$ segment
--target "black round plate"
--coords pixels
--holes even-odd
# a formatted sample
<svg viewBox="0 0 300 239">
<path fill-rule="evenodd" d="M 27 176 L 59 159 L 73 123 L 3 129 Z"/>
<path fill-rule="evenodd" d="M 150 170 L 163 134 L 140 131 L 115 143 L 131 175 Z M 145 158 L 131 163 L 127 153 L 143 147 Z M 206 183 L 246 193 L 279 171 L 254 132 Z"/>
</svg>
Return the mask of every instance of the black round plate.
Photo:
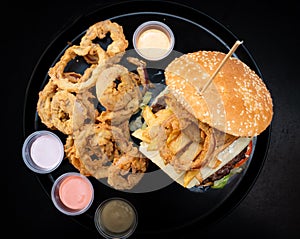
<svg viewBox="0 0 300 239">
<path fill-rule="evenodd" d="M 69 42 L 77 43 L 88 27 L 99 21 L 110 19 L 123 26 L 124 33 L 130 44 L 128 50 L 133 48 L 131 39 L 135 29 L 142 23 L 149 20 L 156 20 L 164 22 L 173 30 L 176 40 L 174 50 L 185 53 L 201 50 L 215 50 L 227 52 L 238 38 L 224 26 L 205 14 L 201 12 L 183 5 L 167 2 L 146 1 L 140 2 L 125 2 L 100 8 L 79 17 L 61 31 L 53 42 L 47 48 L 35 67 L 28 85 L 24 108 L 24 138 L 33 131 L 47 129 L 40 122 L 36 109 L 38 94 L 48 80 L 48 69 L 56 62 L 67 47 Z M 191 230 L 198 230 L 217 221 L 222 218 L 241 202 L 254 183 L 263 165 L 266 156 L 271 131 L 270 127 L 257 137 L 256 146 L 251 162 L 242 176 L 232 182 L 221 190 L 209 190 L 203 194 L 187 190 L 175 183 L 156 191 L 143 193 L 131 193 L 115 190 L 92 178 L 91 179 L 95 189 L 95 199 L 93 205 L 85 214 L 73 218 L 85 227 L 94 230 L 93 217 L 95 210 L 99 203 L 108 198 L 117 196 L 125 198 L 134 204 L 138 212 L 139 218 L 136 234 L 143 237 L 154 234 L 167 235 L 184 233 Z M 58 169 L 48 175 L 36 175 L 45 191 L 49 196 L 54 180 L 64 172 L 76 171 L 69 162 L 64 161 Z M 259 69 L 245 46 L 241 45 L 236 51 L 235 55 L 261 76 Z M 64 140 L 65 135 L 55 132 Z"/>
</svg>

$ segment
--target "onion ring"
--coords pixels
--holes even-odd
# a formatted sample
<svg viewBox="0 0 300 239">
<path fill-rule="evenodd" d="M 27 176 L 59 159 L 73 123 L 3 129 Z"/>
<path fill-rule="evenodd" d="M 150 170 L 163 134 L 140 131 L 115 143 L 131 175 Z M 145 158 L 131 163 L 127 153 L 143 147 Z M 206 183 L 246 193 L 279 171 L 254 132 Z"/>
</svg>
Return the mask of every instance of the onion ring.
<svg viewBox="0 0 300 239">
<path fill-rule="evenodd" d="M 66 142 L 64 146 L 64 150 L 66 155 L 66 157 L 73 166 L 82 174 L 86 176 L 91 176 L 90 172 L 88 171 L 82 162 L 79 156 L 78 157 L 78 152 L 74 144 L 74 137 L 73 139 L 72 135 L 68 135 L 67 139 L 66 137 Z"/>
<path fill-rule="evenodd" d="M 50 77 L 57 86 L 61 89 L 66 90 L 72 92 L 77 92 L 80 90 L 78 89 L 83 89 L 82 85 L 89 79 L 91 75 L 93 70 L 97 65 L 98 64 L 93 64 L 85 70 L 83 74 L 82 75 L 78 73 L 72 72 L 65 73 L 65 69 L 68 63 L 76 58 L 76 56 L 83 56 L 76 53 L 77 46 L 75 46 L 75 45 L 68 48 L 60 59 L 54 66 L 50 68 L 48 73 Z M 100 60 L 99 59 L 99 64 L 103 64 L 103 60 L 105 57 L 104 53 L 100 51 L 97 53 Z M 76 78 L 73 77 L 76 75 Z M 98 48 L 100 49 L 100 45 Z"/>
<path fill-rule="evenodd" d="M 76 97 L 71 93 L 67 91 L 61 90 L 55 93 L 52 100 L 51 105 L 51 110 L 52 122 L 55 127 L 60 131 L 65 134 L 71 134 L 73 131 L 73 114 L 74 104 L 76 100 Z"/>
<path fill-rule="evenodd" d="M 39 96 L 37 104 L 37 112 L 40 118 L 42 123 L 46 125 L 49 129 L 51 129 L 55 130 L 56 128 L 53 123 L 52 121 L 51 104 L 51 103 L 55 94 L 57 90 L 57 85 L 54 84 L 52 80 L 49 80 L 47 84 L 44 87 L 39 93 Z"/>
<path fill-rule="evenodd" d="M 79 158 L 84 166 L 92 176 L 98 179 L 108 177 L 108 169 L 112 163 L 114 157 L 119 157 L 118 152 L 115 147 L 111 129 L 107 125 L 101 124 L 85 124 L 81 130 L 74 133 L 74 143 L 77 150 Z"/>
<path fill-rule="evenodd" d="M 132 113 L 133 113 L 139 108 L 139 104 L 142 98 L 142 95 L 138 87 L 138 85 L 135 79 L 133 79 L 129 73 L 128 69 L 120 65 L 116 64 L 102 71 L 96 83 L 96 91 L 97 97 L 100 103 L 109 111 L 114 111 L 131 109 Z M 115 82 L 118 81 L 118 83 Z"/>
<path fill-rule="evenodd" d="M 127 170 L 120 169 L 117 165 L 111 165 L 108 170 L 108 174 L 107 181 L 109 185 L 118 190 L 125 190 L 130 189 L 139 182 L 142 178 L 144 174 L 142 173 L 132 173 Z"/>
<path fill-rule="evenodd" d="M 92 42 L 97 38 L 102 39 L 106 37 L 107 33 L 110 33 L 110 36 L 113 42 L 109 44 L 105 52 L 110 57 L 114 56 L 117 54 L 124 52 L 128 46 L 128 42 L 125 37 L 122 26 L 121 26 L 116 23 L 109 20 L 105 20 L 96 23 L 89 27 L 86 33 L 82 38 L 80 44 L 80 46 L 87 47 L 87 46 L 91 46 L 95 43 Z"/>
<path fill-rule="evenodd" d="M 85 91 L 76 94 L 76 100 L 74 104 L 73 113 L 73 131 L 81 130 L 82 127 L 86 124 L 95 122 L 96 118 L 97 117 L 99 113 L 97 109 L 96 108 L 97 104 L 97 100 L 93 93 L 89 91 Z"/>
</svg>

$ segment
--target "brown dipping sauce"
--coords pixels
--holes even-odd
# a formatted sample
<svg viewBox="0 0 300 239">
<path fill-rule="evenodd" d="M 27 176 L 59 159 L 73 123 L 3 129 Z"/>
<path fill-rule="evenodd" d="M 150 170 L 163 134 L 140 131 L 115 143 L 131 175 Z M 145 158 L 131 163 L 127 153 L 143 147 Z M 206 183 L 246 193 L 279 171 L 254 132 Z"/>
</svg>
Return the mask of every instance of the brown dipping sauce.
<svg viewBox="0 0 300 239">
<path fill-rule="evenodd" d="M 137 217 L 136 212 L 132 205 L 128 202 L 122 199 L 113 199 L 106 201 L 101 207 L 100 205 L 100 210 L 95 219 L 98 220 L 101 230 L 106 234 L 117 238 L 118 236 L 123 238 L 127 233 L 128 237 L 134 230 L 137 222 Z"/>
</svg>

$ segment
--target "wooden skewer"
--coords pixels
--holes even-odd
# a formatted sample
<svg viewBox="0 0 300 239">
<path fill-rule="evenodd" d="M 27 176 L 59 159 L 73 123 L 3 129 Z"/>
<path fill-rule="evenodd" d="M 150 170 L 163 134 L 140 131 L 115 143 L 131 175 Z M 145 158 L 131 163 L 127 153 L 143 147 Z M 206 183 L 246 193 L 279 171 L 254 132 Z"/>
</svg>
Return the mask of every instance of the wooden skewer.
<svg viewBox="0 0 300 239">
<path fill-rule="evenodd" d="M 200 93 L 201 94 L 205 93 L 204 92 L 212 82 L 213 80 L 220 70 L 225 63 L 234 52 L 237 48 L 237 47 L 243 43 L 243 41 L 238 41 L 240 40 L 236 41 L 232 48 L 230 50 L 226 55 L 215 71 L 211 76 L 209 80 L 206 83 L 202 89 Z"/>
</svg>

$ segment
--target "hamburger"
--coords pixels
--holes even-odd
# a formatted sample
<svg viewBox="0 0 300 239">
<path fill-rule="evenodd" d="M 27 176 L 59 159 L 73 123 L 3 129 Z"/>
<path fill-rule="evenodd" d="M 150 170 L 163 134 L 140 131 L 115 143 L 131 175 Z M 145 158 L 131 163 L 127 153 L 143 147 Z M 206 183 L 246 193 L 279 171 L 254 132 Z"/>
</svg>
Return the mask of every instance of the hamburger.
<svg viewBox="0 0 300 239">
<path fill-rule="evenodd" d="M 264 82 L 252 69 L 236 57 L 229 57 L 226 62 L 214 77 L 209 86 L 205 87 L 210 78 L 216 71 L 226 54 L 218 51 L 198 51 L 192 53 L 188 53 L 174 59 L 164 70 L 166 87 L 155 99 L 150 105 L 144 106 L 142 113 L 144 123 L 142 127 L 134 131 L 132 135 L 140 140 L 140 151 L 179 184 L 187 188 L 198 186 L 221 188 L 226 184 L 230 176 L 242 170 L 253 149 L 256 137 L 264 131 L 270 125 L 273 115 L 273 105 L 271 95 Z"/>
</svg>

